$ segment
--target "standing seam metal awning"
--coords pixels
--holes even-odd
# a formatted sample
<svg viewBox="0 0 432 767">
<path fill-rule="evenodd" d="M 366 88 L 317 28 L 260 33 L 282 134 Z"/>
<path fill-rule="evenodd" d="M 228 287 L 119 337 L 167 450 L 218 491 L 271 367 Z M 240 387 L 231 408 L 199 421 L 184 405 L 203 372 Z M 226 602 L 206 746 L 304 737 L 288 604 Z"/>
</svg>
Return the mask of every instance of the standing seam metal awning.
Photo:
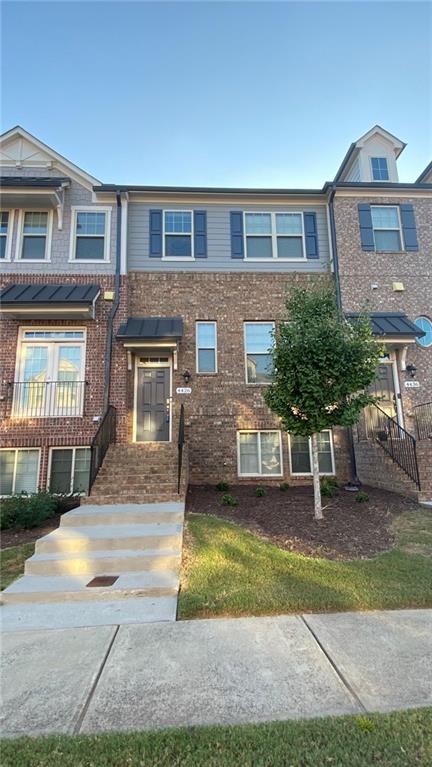
<svg viewBox="0 0 432 767">
<path fill-rule="evenodd" d="M 178 341 L 183 335 L 183 321 L 181 317 L 130 317 L 119 329 L 117 335 L 117 339 L 126 342 L 163 341 Z"/>
<path fill-rule="evenodd" d="M 365 316 L 369 318 L 371 322 L 373 335 L 383 337 L 392 337 L 395 341 L 398 338 L 421 337 L 426 334 L 418 327 L 402 312 L 378 312 L 374 313 L 365 313 L 365 315 L 358 313 L 346 313 L 346 318 L 356 320 L 361 316 Z"/>
<path fill-rule="evenodd" d="M 3 314 L 16 318 L 88 318 L 94 316 L 94 308 L 95 302 L 100 293 L 100 286 L 93 284 L 33 284 L 13 284 L 6 287 L 0 292 L 0 309 Z"/>
</svg>

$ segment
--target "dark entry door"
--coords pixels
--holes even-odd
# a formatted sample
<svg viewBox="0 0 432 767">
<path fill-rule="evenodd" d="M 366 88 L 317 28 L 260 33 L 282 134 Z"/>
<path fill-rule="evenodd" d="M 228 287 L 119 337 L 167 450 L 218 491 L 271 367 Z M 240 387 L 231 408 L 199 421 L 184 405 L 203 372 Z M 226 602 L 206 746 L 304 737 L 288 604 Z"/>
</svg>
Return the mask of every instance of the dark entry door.
<svg viewBox="0 0 432 767">
<path fill-rule="evenodd" d="M 169 441 L 169 422 L 170 368 L 153 368 L 137 367 L 137 373 L 138 377 L 137 384 L 136 440 L 137 442 L 154 441 Z"/>
<path fill-rule="evenodd" d="M 378 366 L 377 373 L 374 381 L 370 387 L 370 392 L 376 396 L 380 397 L 380 401 L 377 403 L 379 407 L 387 413 L 390 417 L 395 418 L 397 414 L 396 409 L 396 403 L 394 382 L 393 369 L 392 364 L 387 364 L 383 363 Z"/>
</svg>

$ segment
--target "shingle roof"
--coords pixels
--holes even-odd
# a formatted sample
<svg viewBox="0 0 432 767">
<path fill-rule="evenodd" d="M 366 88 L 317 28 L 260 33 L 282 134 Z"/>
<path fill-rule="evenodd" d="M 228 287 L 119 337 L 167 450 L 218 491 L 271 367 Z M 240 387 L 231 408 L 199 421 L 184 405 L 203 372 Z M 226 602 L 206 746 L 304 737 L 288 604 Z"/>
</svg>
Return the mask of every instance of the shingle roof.
<svg viewBox="0 0 432 767">
<path fill-rule="evenodd" d="M 93 284 L 78 285 L 76 284 L 12 284 L 3 289 L 0 295 L 0 304 L 4 306 L 27 304 L 92 304 L 100 291 L 100 286 Z"/>
<path fill-rule="evenodd" d="M 419 328 L 402 312 L 379 312 L 367 314 L 371 321 L 373 334 L 377 336 L 391 336 L 410 337 L 408 336 L 422 337 L 425 333 Z M 357 319 L 362 314 L 358 313 L 346 313 L 347 319 Z"/>
<path fill-rule="evenodd" d="M 182 337 L 183 333 L 183 322 L 181 317 L 130 317 L 119 329 L 117 336 L 118 339 L 130 340 L 135 339 L 178 339 Z"/>
</svg>

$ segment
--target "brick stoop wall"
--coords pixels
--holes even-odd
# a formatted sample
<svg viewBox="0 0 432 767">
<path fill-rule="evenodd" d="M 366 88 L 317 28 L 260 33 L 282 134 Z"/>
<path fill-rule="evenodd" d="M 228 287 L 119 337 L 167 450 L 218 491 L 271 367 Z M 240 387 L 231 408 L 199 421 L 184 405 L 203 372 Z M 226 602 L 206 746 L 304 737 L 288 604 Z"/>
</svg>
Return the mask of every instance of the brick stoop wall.
<svg viewBox="0 0 432 767">
<path fill-rule="evenodd" d="M 396 493 L 416 500 L 420 500 L 420 494 L 417 487 L 404 472 L 386 453 L 380 445 L 365 440 L 355 443 L 355 452 L 357 472 L 358 477 L 363 484 Z"/>
<path fill-rule="evenodd" d="M 418 463 L 421 487 L 421 491 L 419 497 L 420 501 L 425 501 L 432 502 L 432 439 L 426 439 L 417 441 L 417 459 Z"/>
</svg>

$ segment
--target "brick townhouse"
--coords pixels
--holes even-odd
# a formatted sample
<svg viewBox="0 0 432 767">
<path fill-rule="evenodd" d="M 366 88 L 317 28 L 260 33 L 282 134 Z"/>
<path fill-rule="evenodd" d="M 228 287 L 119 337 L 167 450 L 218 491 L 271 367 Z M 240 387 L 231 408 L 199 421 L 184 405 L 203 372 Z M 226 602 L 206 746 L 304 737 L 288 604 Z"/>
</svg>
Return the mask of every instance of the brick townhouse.
<svg viewBox="0 0 432 767">
<path fill-rule="evenodd" d="M 309 441 L 287 435 L 263 402 L 262 391 L 269 381 L 268 352 L 273 327 L 284 318 L 287 287 L 335 280 L 343 309 L 351 315 L 368 308 L 377 337 L 387 342 L 375 388 L 382 397 L 384 416 L 368 413 L 353 435 L 342 428 L 321 434 L 320 465 L 322 474 L 335 474 L 344 482 L 358 473 L 362 481 L 387 484 L 410 494 L 429 493 L 426 455 L 432 443 L 418 434 L 419 423 L 427 432 L 431 395 L 432 320 L 431 297 L 432 186 L 429 169 L 413 184 L 398 183 L 396 161 L 404 145 L 377 126 L 351 147 L 335 179 L 319 189 L 246 189 L 103 185 L 18 127 L 1 137 L 2 191 L 2 365 L 1 380 L 3 493 L 44 487 L 87 490 L 92 483 L 92 501 L 141 500 L 143 491 L 163 498 L 163 487 L 140 478 L 150 471 L 173 480 L 178 472 L 178 442 L 184 426 L 186 449 L 182 465 L 191 482 L 310 482 L 311 463 Z M 127 465 L 138 469 L 132 488 L 121 483 Z M 106 462 L 93 483 L 103 452 L 113 440 Z M 371 469 L 381 461 L 379 475 Z"/>
</svg>

